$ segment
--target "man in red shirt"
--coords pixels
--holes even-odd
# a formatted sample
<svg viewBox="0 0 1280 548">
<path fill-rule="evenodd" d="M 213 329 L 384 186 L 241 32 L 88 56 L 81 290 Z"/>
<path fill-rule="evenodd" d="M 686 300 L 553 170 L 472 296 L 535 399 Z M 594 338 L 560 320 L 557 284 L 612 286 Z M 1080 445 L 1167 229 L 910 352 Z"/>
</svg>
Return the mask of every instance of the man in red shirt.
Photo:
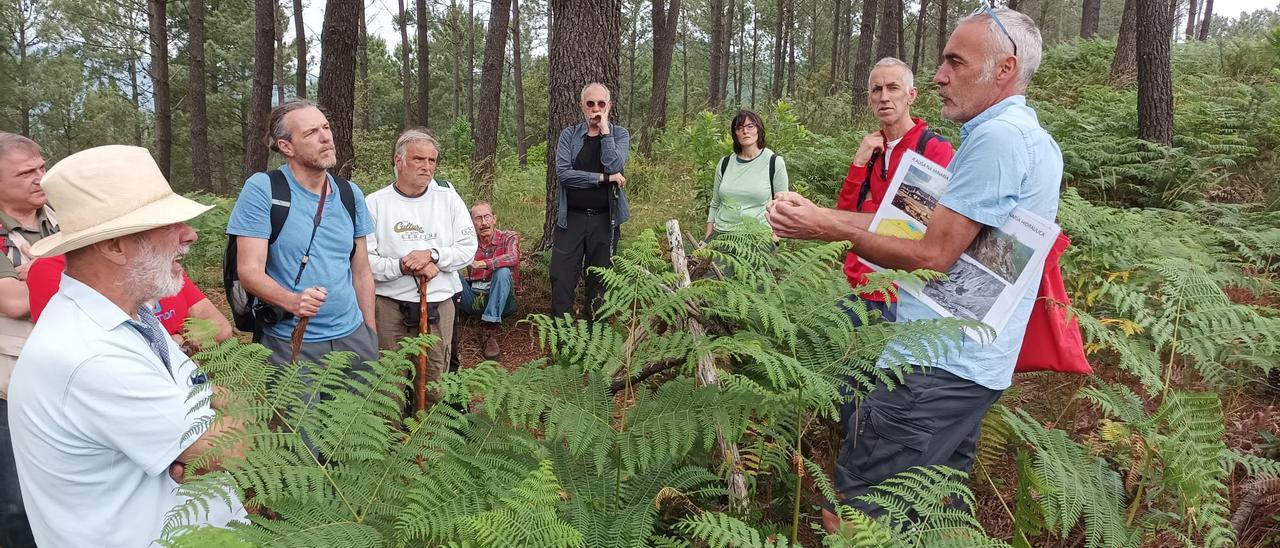
<svg viewBox="0 0 1280 548">
<path fill-rule="evenodd" d="M 501 351 L 497 336 L 502 320 L 517 311 L 515 285 L 518 280 L 518 268 L 520 257 L 518 232 L 496 229 L 496 216 L 487 202 L 476 202 L 470 210 L 478 241 L 475 258 L 462 280 L 463 289 L 460 295 L 460 310 L 467 315 L 479 315 L 484 329 L 483 354 L 486 359 L 500 359 Z M 483 300 L 476 295 L 484 296 Z"/>
<path fill-rule="evenodd" d="M 910 67 L 898 58 L 886 57 L 876 63 L 868 79 L 868 106 L 879 120 L 880 128 L 862 139 L 837 200 L 837 209 L 874 214 L 880 205 L 905 151 L 913 150 L 945 168 L 949 164 L 954 153 L 952 145 L 940 135 L 929 130 L 925 121 L 911 116 L 910 108 L 917 96 Z M 873 270 L 860 261 L 855 251 L 849 251 L 843 269 L 852 288 L 856 290 L 865 283 L 865 275 Z M 878 293 L 864 293 L 859 296 L 870 310 L 878 311 L 884 320 L 892 321 L 896 315 L 896 305 L 893 299 L 886 300 L 885 295 Z"/>
<path fill-rule="evenodd" d="M 191 317 L 211 321 L 218 329 L 214 340 L 221 342 L 231 337 L 232 329 L 228 320 L 188 277 L 184 270 L 182 288 L 177 294 L 159 299 L 154 309 L 157 319 L 175 341 L 187 351 L 182 331 L 186 318 Z M 31 320 L 36 323 L 51 298 L 57 293 L 66 263 L 64 254 L 38 259 L 32 263 L 27 274 Z"/>
</svg>

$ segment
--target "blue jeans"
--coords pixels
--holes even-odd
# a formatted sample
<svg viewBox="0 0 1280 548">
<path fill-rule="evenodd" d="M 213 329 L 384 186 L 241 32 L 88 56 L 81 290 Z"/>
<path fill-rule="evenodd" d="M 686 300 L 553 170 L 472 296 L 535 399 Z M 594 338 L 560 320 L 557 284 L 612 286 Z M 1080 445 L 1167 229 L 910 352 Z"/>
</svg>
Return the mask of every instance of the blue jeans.
<svg viewBox="0 0 1280 548">
<path fill-rule="evenodd" d="M 12 548 L 36 547 L 25 512 L 19 483 L 7 414 L 7 400 L 0 399 L 0 546 Z"/>
<path fill-rule="evenodd" d="M 477 308 L 476 297 L 476 292 L 472 290 L 471 282 L 462 278 L 462 291 L 460 295 L 460 309 L 463 313 L 473 316 L 480 312 L 482 321 L 493 323 L 501 323 L 502 319 L 516 312 L 517 306 L 514 289 L 514 276 L 511 268 L 499 268 L 494 271 L 490 279 L 490 286 L 482 309 Z"/>
</svg>

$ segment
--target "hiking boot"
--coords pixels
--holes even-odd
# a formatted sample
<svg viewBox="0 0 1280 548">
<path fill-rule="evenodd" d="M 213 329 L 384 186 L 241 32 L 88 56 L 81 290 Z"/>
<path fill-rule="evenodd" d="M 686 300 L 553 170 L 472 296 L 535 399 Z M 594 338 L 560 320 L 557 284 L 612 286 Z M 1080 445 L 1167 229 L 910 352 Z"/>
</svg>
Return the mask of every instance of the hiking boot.
<svg viewBox="0 0 1280 548">
<path fill-rule="evenodd" d="M 498 339 L 498 325 L 486 323 L 484 327 L 483 357 L 487 360 L 499 360 L 502 354 Z"/>
</svg>

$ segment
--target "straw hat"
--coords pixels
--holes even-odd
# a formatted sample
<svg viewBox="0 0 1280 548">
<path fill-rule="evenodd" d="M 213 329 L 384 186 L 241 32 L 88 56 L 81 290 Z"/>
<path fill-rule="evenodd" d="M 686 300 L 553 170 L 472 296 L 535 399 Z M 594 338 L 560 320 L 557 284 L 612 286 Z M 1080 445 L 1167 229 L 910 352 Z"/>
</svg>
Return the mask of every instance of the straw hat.
<svg viewBox="0 0 1280 548">
<path fill-rule="evenodd" d="M 57 255 L 98 242 L 189 220 L 212 208 L 188 199 L 174 193 L 147 149 L 131 146 L 112 145 L 92 148 L 72 155 L 55 164 L 40 182 L 49 202 L 56 210 L 61 231 L 42 239 L 32 245 L 32 253 L 37 256 Z"/>
</svg>

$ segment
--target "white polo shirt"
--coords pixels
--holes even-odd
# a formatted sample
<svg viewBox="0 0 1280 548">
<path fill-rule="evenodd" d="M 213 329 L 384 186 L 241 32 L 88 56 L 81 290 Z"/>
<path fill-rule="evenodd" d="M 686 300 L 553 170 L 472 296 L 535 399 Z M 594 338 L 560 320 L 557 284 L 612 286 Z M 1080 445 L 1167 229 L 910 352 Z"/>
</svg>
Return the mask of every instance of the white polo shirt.
<svg viewBox="0 0 1280 548">
<path fill-rule="evenodd" d="M 170 340 L 168 346 L 172 375 L 135 329 L 125 322 L 131 317 L 94 289 L 64 274 L 57 294 L 52 298 L 19 357 L 9 390 L 9 422 L 23 498 L 35 539 L 41 547 L 146 547 L 160 536 L 166 513 L 186 500 L 176 493 L 177 484 L 167 475 L 168 466 L 204 432 L 199 422 L 215 415 L 208 405 L 193 405 L 208 394 L 207 388 L 192 395 L 192 378 L 197 366 Z M 231 518 L 243 516 L 243 507 L 212 503 L 208 523 L 223 525 Z"/>
</svg>

